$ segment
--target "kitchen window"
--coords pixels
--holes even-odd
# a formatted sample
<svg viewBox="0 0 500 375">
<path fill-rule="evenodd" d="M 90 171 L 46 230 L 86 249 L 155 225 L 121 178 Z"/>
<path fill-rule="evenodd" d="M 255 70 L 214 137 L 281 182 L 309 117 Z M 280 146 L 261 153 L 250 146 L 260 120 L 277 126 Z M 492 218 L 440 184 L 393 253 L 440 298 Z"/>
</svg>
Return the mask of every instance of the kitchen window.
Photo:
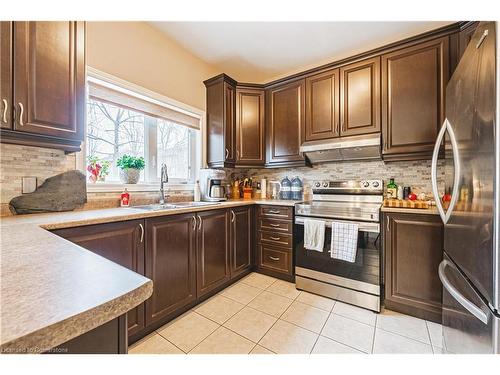
<svg viewBox="0 0 500 375">
<path fill-rule="evenodd" d="M 120 187 L 119 169 L 116 164 L 117 160 L 125 154 L 145 158 L 145 168 L 141 173 L 139 184 L 131 187 L 135 190 L 155 190 L 159 181 L 162 162 L 167 164 L 170 184 L 190 184 L 194 182 L 199 163 L 200 133 L 202 115 L 144 94 L 138 90 L 132 90 L 124 84 L 120 85 L 89 75 L 88 82 L 87 123 L 85 146 L 85 167 L 90 157 L 109 165 L 107 176 L 95 184 L 89 184 L 90 190 L 109 190 L 111 186 Z"/>
</svg>

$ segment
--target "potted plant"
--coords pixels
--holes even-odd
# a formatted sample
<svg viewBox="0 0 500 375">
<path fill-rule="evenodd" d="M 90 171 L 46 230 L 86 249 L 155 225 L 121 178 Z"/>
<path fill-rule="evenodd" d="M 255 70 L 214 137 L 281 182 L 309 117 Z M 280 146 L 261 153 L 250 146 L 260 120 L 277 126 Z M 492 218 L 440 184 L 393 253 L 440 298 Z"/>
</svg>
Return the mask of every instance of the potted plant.
<svg viewBox="0 0 500 375">
<path fill-rule="evenodd" d="M 106 177 L 109 173 L 110 162 L 106 160 L 103 160 L 97 156 L 88 156 L 87 159 L 88 162 L 87 167 L 87 171 L 90 173 L 89 178 L 89 182 L 94 183 L 97 181 L 104 181 Z"/>
<path fill-rule="evenodd" d="M 117 160 L 117 165 L 120 169 L 120 179 L 122 183 L 129 184 L 135 184 L 139 181 L 140 175 L 141 170 L 145 168 L 145 162 L 143 157 L 136 157 L 129 155 L 125 154 Z"/>
</svg>

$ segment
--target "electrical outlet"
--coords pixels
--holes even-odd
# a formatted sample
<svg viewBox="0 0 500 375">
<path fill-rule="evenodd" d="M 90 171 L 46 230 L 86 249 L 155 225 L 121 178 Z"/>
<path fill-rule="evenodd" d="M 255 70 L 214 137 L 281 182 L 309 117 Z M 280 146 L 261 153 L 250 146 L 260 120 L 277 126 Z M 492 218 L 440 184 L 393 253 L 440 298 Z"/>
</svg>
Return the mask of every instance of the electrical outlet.
<svg viewBox="0 0 500 375">
<path fill-rule="evenodd" d="M 25 194 L 34 192 L 37 188 L 37 178 L 35 177 L 22 177 L 22 193 Z"/>
</svg>

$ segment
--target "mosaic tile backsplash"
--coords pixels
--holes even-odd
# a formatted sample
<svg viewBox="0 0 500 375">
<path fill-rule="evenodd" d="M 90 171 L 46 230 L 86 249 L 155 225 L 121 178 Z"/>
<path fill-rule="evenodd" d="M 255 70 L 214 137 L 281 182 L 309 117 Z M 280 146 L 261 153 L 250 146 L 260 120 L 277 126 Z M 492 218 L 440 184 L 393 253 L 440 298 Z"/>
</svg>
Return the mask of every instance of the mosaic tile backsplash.
<svg viewBox="0 0 500 375">
<path fill-rule="evenodd" d="M 385 163 L 380 160 L 372 161 L 360 161 L 328 163 L 320 164 L 309 167 L 270 169 L 252 169 L 244 170 L 228 169 L 227 172 L 231 179 L 242 176 L 251 177 L 255 180 L 259 180 L 262 178 L 281 181 L 287 175 L 290 179 L 297 175 L 303 180 L 304 186 L 304 193 L 307 197 L 311 192 L 311 185 L 314 180 L 343 180 L 382 179 L 385 186 L 390 178 L 394 177 L 397 185 L 411 186 L 413 191 L 417 193 L 422 192 L 431 193 L 432 189 L 431 184 L 431 160 L 391 162 Z M 444 192 L 444 163 L 440 162 L 438 165 L 438 182 L 440 193 Z"/>
</svg>

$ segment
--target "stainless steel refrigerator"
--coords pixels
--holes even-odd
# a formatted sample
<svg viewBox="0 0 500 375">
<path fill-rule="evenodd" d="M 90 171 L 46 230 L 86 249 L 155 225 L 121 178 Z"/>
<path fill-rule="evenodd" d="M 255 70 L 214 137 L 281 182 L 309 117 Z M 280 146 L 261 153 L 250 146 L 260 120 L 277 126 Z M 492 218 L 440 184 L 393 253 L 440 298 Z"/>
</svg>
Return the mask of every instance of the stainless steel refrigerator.
<svg viewBox="0 0 500 375">
<path fill-rule="evenodd" d="M 443 285 L 443 348 L 452 353 L 500 353 L 500 324 L 499 245 L 499 207 L 500 203 L 499 170 L 500 163 L 499 156 L 500 140 L 498 118 L 498 66 L 496 29 L 498 25 L 494 22 L 481 22 L 477 29 L 447 86 L 446 93 L 446 119 L 436 141 L 432 163 L 432 181 L 434 196 L 438 198 L 437 164 L 444 147 L 445 162 L 439 166 L 445 169 L 445 193 L 452 195 L 448 203 L 436 199 L 445 230 L 443 259 L 439 267 L 439 276 Z"/>
</svg>

